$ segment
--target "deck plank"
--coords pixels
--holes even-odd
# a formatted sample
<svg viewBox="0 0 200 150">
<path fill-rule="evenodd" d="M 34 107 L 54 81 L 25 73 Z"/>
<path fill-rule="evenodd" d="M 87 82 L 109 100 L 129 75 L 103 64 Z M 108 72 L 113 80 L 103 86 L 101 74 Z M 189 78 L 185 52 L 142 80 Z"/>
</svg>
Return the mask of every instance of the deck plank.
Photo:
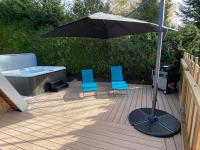
<svg viewBox="0 0 200 150">
<path fill-rule="evenodd" d="M 124 109 L 122 113 L 121 117 L 119 121 L 120 124 L 125 124 L 128 117 L 129 111 L 130 105 L 131 107 L 132 99 L 132 95 L 133 95 L 135 90 L 129 90 L 128 93 L 128 97 L 126 101 L 126 103 L 124 107 Z M 133 87 L 131 86 L 129 85 L 129 87 Z"/>
<path fill-rule="evenodd" d="M 132 96 L 129 97 L 133 100 L 131 100 L 131 104 L 129 108 L 128 113 L 127 115 L 131 113 L 132 111 L 136 109 L 136 106 L 138 99 L 139 90 L 137 86 L 134 86 L 133 88 L 134 92 L 132 92 Z M 129 122 L 127 117 L 126 124 L 129 125 Z"/>
<path fill-rule="evenodd" d="M 22 113 L 13 111 L 8 112 L 0 115 L 0 149 L 43 149 L 76 150 L 181 150 L 182 142 L 180 134 L 170 138 L 158 138 L 145 135 L 136 130 L 128 123 L 128 114 L 135 109 L 142 107 L 151 107 L 152 103 L 152 89 L 150 85 L 129 85 L 128 95 L 117 95 L 113 96 L 112 94 L 104 97 L 98 96 L 80 97 L 81 94 L 79 89 L 81 84 L 77 81 L 69 84 L 73 89 L 68 88 L 56 93 L 46 93 L 35 97 L 29 100 L 28 101 L 32 108 L 31 110 Z M 176 94 L 165 95 L 159 91 L 158 94 L 158 103 L 157 108 L 169 112 L 178 118 L 180 117 L 178 101 L 178 95 Z M 104 86 L 104 83 L 99 83 L 100 86 Z M 69 97 L 72 95 L 73 98 Z"/>
<path fill-rule="evenodd" d="M 162 94 L 160 93 L 162 92 L 158 92 L 161 94 L 159 94 L 161 98 L 160 100 L 161 100 L 164 106 L 164 111 L 166 111 L 171 114 L 173 115 L 172 110 L 169 104 L 169 102 L 166 97 L 166 95 Z M 177 149 L 176 146 L 175 141 L 173 137 L 169 137 L 171 138 L 165 138 L 165 139 L 167 150 L 176 150 Z"/>
</svg>

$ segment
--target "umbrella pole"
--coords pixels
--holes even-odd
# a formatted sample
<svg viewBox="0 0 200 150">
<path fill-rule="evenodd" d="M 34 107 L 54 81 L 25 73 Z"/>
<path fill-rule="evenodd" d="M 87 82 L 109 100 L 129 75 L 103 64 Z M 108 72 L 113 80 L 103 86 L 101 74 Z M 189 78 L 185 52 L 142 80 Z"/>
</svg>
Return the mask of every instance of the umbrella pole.
<svg viewBox="0 0 200 150">
<path fill-rule="evenodd" d="M 152 103 L 152 117 L 156 116 L 155 115 L 155 113 L 157 98 L 157 90 L 158 86 L 159 76 L 160 65 L 161 55 L 163 40 L 163 30 L 165 14 L 165 0 L 161 0 L 160 3 L 160 13 L 159 26 L 158 41 L 157 46 L 156 63 L 155 73 L 154 80 L 153 98 Z"/>
<path fill-rule="evenodd" d="M 179 121 L 173 116 L 168 113 L 167 112 L 156 109 L 157 97 L 157 92 L 159 77 L 160 64 L 162 47 L 163 41 L 163 34 L 164 18 L 165 4 L 165 0 L 160 0 L 160 12 L 159 27 L 158 42 L 157 46 L 156 63 L 154 79 L 153 99 L 152 102 L 152 108 L 143 108 L 137 109 L 133 111 L 129 114 L 129 120 L 130 124 L 134 126 L 135 128 L 136 129 L 145 134 L 158 137 L 169 137 L 174 135 L 180 132 L 180 130 L 181 126 Z"/>
</svg>

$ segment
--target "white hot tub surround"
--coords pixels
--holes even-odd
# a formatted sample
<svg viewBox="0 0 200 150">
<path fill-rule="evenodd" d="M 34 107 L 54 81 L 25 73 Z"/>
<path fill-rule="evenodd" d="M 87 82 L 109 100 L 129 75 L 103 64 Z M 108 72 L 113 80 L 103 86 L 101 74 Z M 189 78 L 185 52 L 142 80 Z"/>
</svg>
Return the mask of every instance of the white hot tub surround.
<svg viewBox="0 0 200 150">
<path fill-rule="evenodd" d="M 12 70 L 25 68 L 37 66 L 37 59 L 35 54 L 33 53 L 25 53 L 21 54 L 10 54 L 0 55 L 0 72 Z"/>
<path fill-rule="evenodd" d="M 46 91 L 46 83 L 50 81 L 64 80 L 65 82 L 66 78 L 66 68 L 62 66 L 37 66 L 37 62 L 36 55 L 32 53 L 27 53 L 23 54 L 16 54 L 4 55 L 0 55 L 0 71 L 15 88 L 21 95 L 26 96 L 32 96 L 37 95 Z"/>
<path fill-rule="evenodd" d="M 67 69 L 66 68 L 62 66 L 36 66 L 32 67 L 19 69 L 7 71 L 0 72 L 5 76 L 9 76 L 12 77 L 10 76 L 17 77 L 32 77 L 40 75 L 49 73 L 58 71 L 63 70 Z"/>
</svg>

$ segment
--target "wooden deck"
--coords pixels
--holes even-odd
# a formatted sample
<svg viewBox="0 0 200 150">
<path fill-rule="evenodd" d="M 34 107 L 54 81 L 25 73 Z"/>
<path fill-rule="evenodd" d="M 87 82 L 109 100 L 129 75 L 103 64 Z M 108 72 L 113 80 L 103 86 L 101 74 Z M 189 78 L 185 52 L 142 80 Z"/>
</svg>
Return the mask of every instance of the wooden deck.
<svg viewBox="0 0 200 150">
<path fill-rule="evenodd" d="M 40 95 L 29 100 L 28 101 L 32 108 L 26 112 L 20 112 L 12 111 L 0 115 L 0 149 L 4 150 L 11 149 L 15 150 L 22 149 L 33 150 L 47 149 L 70 150 L 182 150 L 182 142 L 180 134 L 170 138 L 158 138 L 145 135 L 137 131 L 131 126 L 129 124 L 127 118 L 128 114 L 134 109 L 142 107 L 151 107 L 152 90 L 150 85 L 129 85 L 128 95 L 118 95 L 116 96 L 108 95 L 103 91 L 96 96 L 90 96 L 82 98 L 79 96 L 80 88 L 80 82 L 71 82 L 70 87 L 57 93 L 49 93 Z M 161 91 L 158 94 L 158 108 L 167 111 L 175 116 L 179 119 L 179 108 L 178 95 L 174 94 L 164 95 Z M 109 86 L 104 83 L 101 83 L 101 89 Z"/>
</svg>

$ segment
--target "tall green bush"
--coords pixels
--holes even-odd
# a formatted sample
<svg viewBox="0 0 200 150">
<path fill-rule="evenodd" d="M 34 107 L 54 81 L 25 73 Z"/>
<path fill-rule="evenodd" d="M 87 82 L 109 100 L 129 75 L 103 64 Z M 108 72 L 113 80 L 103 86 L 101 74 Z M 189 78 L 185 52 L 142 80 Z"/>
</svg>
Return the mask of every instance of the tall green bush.
<svg viewBox="0 0 200 150">
<path fill-rule="evenodd" d="M 34 28 L 35 22 L 30 21 L 32 19 L 27 19 L 25 14 L 27 13 L 25 8 L 25 12 L 18 8 L 16 9 L 20 12 L 18 18 L 11 19 L 11 16 L 4 16 L 4 11 L 0 10 L 0 54 L 34 52 L 37 56 L 39 65 L 61 65 L 66 66 L 68 73 L 73 76 L 80 76 L 81 69 L 90 68 L 94 70 L 96 77 L 106 79 L 110 77 L 110 65 L 122 65 L 124 70 L 124 75 L 126 79 L 136 81 L 150 81 L 151 69 L 154 68 L 157 43 L 157 37 L 156 33 L 150 33 L 141 35 L 129 36 L 107 40 L 103 40 L 80 38 L 48 38 L 46 39 L 39 37 L 44 33 L 48 31 L 59 24 L 63 24 L 79 18 L 83 15 L 87 15 L 91 12 L 100 11 L 109 11 L 108 6 L 103 4 L 100 0 L 96 0 L 100 5 L 90 5 L 91 0 L 79 1 L 81 0 L 76 0 L 77 3 L 71 9 L 64 13 L 62 9 L 62 5 L 58 3 L 57 7 L 53 9 L 58 10 L 59 7 L 60 17 L 60 19 L 54 17 L 51 10 L 51 7 L 47 7 L 46 16 L 53 17 L 47 21 L 49 22 L 38 24 Z M 184 51 L 190 52 L 196 55 L 200 56 L 200 31 L 195 25 L 189 25 L 184 28 L 182 28 L 177 32 L 172 31 L 167 33 L 164 41 L 164 45 L 162 55 L 162 64 L 177 63 L 179 62 L 180 58 Z M 43 9 L 41 11 L 32 9 L 29 9 L 32 16 L 34 13 L 42 15 Z M 29 0 L 25 3 L 32 2 L 37 2 L 34 0 Z M 13 2 L 10 0 L 4 0 L 1 2 Z M 1 9 L 5 5 L 0 2 Z M 53 2 L 60 2 L 57 0 L 50 0 Z M 24 2 L 23 0 L 14 0 L 15 1 Z M 84 7 L 80 7 L 82 3 L 84 4 Z M 16 4 L 14 3 L 14 12 Z M 33 8 L 37 5 L 34 3 Z M 35 17 L 40 20 L 40 18 Z"/>
<path fill-rule="evenodd" d="M 179 61 L 182 56 L 184 52 L 188 52 L 197 56 L 200 56 L 200 46 L 199 48 L 200 42 L 200 30 L 197 26 L 190 24 L 189 24 L 184 27 L 179 29 L 179 31 L 177 32 L 169 32 L 169 33 L 166 37 L 165 41 L 164 42 L 164 51 L 165 53 L 163 57 L 163 61 L 167 60 L 168 61 L 174 62 Z"/>
</svg>

